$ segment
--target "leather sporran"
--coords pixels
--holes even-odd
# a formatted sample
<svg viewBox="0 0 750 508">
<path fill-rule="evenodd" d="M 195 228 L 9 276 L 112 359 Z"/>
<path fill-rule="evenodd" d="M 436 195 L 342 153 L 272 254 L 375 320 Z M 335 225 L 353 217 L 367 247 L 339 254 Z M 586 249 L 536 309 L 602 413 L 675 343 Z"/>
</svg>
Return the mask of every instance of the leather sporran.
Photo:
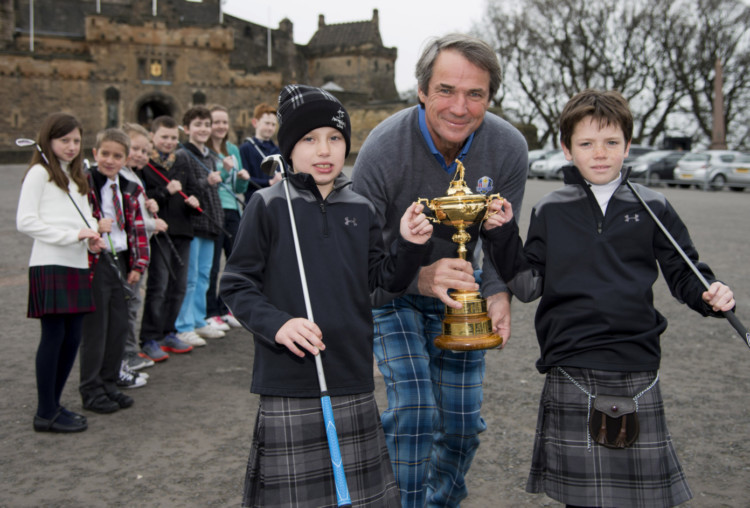
<svg viewBox="0 0 750 508">
<path fill-rule="evenodd" d="M 608 448 L 617 449 L 629 448 L 637 440 L 639 433 L 639 426 L 636 402 L 633 397 L 629 397 L 602 395 L 595 395 L 589 421 L 589 429 L 592 439 L 597 443 Z"/>
</svg>

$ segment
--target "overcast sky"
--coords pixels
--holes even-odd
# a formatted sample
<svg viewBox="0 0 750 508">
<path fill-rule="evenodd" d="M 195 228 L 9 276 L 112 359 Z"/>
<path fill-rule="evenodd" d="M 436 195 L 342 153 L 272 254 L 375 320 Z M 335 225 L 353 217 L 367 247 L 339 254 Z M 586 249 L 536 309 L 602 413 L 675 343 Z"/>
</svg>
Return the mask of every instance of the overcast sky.
<svg viewBox="0 0 750 508">
<path fill-rule="evenodd" d="M 288 18 L 293 22 L 295 43 L 306 45 L 317 29 L 319 14 L 324 14 L 326 24 L 371 20 L 374 7 L 378 9 L 380 33 L 385 47 L 398 47 L 398 55 L 396 63 L 396 85 L 399 92 L 416 88 L 414 70 L 423 42 L 429 38 L 454 31 L 467 32 L 483 18 L 487 0 L 461 0 L 426 9 L 425 3 L 406 0 L 379 0 L 375 2 L 364 0 L 320 0 L 312 2 L 308 0 L 225 0 L 224 12 L 237 17 L 276 29 L 283 18 Z"/>
</svg>

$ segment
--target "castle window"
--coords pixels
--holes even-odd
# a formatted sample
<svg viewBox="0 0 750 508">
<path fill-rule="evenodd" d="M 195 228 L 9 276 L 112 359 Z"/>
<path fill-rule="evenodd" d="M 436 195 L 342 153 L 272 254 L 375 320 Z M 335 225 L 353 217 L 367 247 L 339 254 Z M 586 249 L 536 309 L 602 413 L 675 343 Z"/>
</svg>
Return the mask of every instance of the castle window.
<svg viewBox="0 0 750 508">
<path fill-rule="evenodd" d="M 203 92 L 199 91 L 198 91 L 193 94 L 193 105 L 205 105 L 206 103 L 206 96 Z"/>
<path fill-rule="evenodd" d="M 346 64 L 348 65 L 346 66 L 351 66 L 351 60 L 347 60 Z"/>
<path fill-rule="evenodd" d="M 105 90 L 106 114 L 107 115 L 106 122 L 106 126 L 107 128 L 119 126 L 119 103 L 120 95 L 118 90 L 114 87 L 110 87 Z"/>
<path fill-rule="evenodd" d="M 138 78 L 142 80 L 148 78 L 147 69 L 146 59 L 144 58 L 138 58 L 137 62 Z"/>
<path fill-rule="evenodd" d="M 374 71 L 378 71 L 379 65 L 379 63 L 376 59 L 375 61 L 374 59 L 373 64 Z"/>
</svg>

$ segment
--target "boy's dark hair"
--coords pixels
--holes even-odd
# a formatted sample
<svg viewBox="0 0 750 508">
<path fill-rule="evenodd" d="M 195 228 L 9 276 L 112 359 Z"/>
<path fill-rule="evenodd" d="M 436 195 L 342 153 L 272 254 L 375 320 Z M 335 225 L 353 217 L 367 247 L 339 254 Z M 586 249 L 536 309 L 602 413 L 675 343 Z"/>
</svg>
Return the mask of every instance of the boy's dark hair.
<svg viewBox="0 0 750 508">
<path fill-rule="evenodd" d="M 162 127 L 170 129 L 178 128 L 177 121 L 172 117 L 167 115 L 163 115 L 156 118 L 152 121 L 150 128 L 151 132 L 154 133 L 160 128 Z"/>
<path fill-rule="evenodd" d="M 262 116 L 266 114 L 270 114 L 276 116 L 277 112 L 275 108 L 270 105 L 266 103 L 259 103 L 254 109 L 254 113 L 252 117 L 259 120 Z"/>
<path fill-rule="evenodd" d="M 109 141 L 118 143 L 124 147 L 126 156 L 130 153 L 130 138 L 123 130 L 116 128 L 107 128 L 97 134 L 95 145 L 95 149 L 99 150 L 102 144 L 103 143 Z"/>
<path fill-rule="evenodd" d="M 207 107 L 199 105 L 200 106 L 194 106 L 187 110 L 183 116 L 182 125 L 186 127 L 195 119 L 206 119 L 211 120 L 211 115 L 210 111 Z"/>
<path fill-rule="evenodd" d="M 571 138 L 576 126 L 585 118 L 590 116 L 599 123 L 600 128 L 610 125 L 619 126 L 623 132 L 626 144 L 632 140 L 633 128 L 633 117 L 626 99 L 618 92 L 613 90 L 603 91 L 592 89 L 586 89 L 573 96 L 566 104 L 561 114 L 560 121 L 560 143 L 569 149 L 571 145 Z"/>
</svg>

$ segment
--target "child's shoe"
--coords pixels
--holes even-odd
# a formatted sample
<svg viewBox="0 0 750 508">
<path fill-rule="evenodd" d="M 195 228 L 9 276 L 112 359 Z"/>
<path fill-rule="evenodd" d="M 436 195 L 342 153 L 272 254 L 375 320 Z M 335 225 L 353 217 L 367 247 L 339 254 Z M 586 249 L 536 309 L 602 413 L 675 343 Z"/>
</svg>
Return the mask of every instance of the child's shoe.
<svg viewBox="0 0 750 508">
<path fill-rule="evenodd" d="M 226 332 L 226 331 L 230 330 L 230 326 L 226 323 L 218 316 L 214 316 L 206 319 L 207 325 L 220 331 Z"/>
<path fill-rule="evenodd" d="M 241 328 L 242 324 L 233 316 L 231 312 L 230 312 L 221 317 L 222 320 L 227 323 L 230 327 L 235 328 Z"/>
<path fill-rule="evenodd" d="M 181 332 L 177 333 L 177 338 L 181 340 L 181 341 L 194 347 L 201 347 L 206 345 L 206 341 L 192 330 L 187 332 Z"/>
<path fill-rule="evenodd" d="M 158 343 L 163 352 L 164 351 L 178 354 L 187 353 L 193 350 L 193 346 L 190 345 L 182 341 L 173 333 L 169 333 L 169 334 L 165 336 L 163 340 Z"/>
<path fill-rule="evenodd" d="M 214 328 L 208 325 L 195 329 L 196 334 L 205 339 L 214 339 L 221 338 L 225 336 L 225 332 Z"/>
<path fill-rule="evenodd" d="M 154 362 L 159 362 L 167 360 L 170 356 L 162 350 L 157 342 L 153 340 L 149 340 L 142 345 L 142 351 L 148 358 Z"/>
</svg>

